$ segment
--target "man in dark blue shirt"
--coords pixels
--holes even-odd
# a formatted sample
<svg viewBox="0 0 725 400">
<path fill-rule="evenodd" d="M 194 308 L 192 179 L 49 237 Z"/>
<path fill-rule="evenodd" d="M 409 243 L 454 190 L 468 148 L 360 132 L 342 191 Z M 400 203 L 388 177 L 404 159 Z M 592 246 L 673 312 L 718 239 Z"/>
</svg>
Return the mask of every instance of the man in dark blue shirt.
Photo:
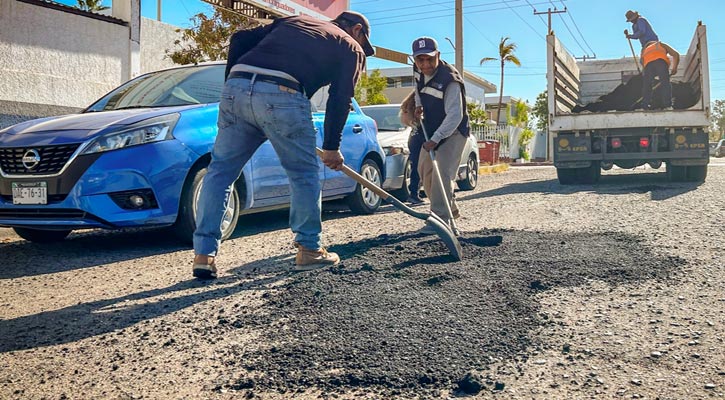
<svg viewBox="0 0 725 400">
<path fill-rule="evenodd" d="M 639 39 L 643 49 L 647 43 L 653 41 L 659 41 L 658 37 L 649 23 L 645 18 L 639 15 L 637 11 L 628 10 L 625 15 L 627 22 L 632 23 L 632 29 L 633 33 L 629 34 L 627 30 L 624 31 L 625 35 L 628 39 Z"/>
<path fill-rule="evenodd" d="M 374 51 L 369 41 L 370 24 L 362 14 L 346 11 L 330 22 L 303 16 L 294 16 L 278 19 L 266 26 L 236 32 L 230 40 L 226 80 L 219 107 L 218 132 L 198 205 L 194 246 L 193 276 L 202 279 L 216 278 L 215 260 L 221 241 L 221 225 L 229 198 L 232 194 L 231 186 L 239 177 L 244 166 L 261 144 L 269 139 L 289 178 L 291 193 L 290 224 L 298 251 L 295 261 L 295 270 L 307 270 L 340 262 L 337 254 L 328 252 L 321 245 L 321 193 L 316 152 L 316 133 L 312 122 L 309 98 L 322 86 L 330 85 L 325 117 L 322 161 L 327 167 L 340 170 L 345 160 L 339 150 L 343 130 L 350 108 L 355 86 L 365 68 L 366 56 L 374 55 Z"/>
</svg>

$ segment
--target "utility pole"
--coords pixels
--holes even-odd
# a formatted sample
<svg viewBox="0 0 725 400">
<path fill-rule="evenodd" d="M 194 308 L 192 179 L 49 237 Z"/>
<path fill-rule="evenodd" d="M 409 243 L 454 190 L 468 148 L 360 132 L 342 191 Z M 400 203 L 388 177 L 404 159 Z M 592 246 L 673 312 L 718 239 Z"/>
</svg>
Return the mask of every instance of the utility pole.
<svg viewBox="0 0 725 400">
<path fill-rule="evenodd" d="M 552 35 L 552 26 L 551 15 L 554 14 L 565 13 L 568 11 L 567 10 L 565 6 L 564 10 L 556 10 L 556 8 L 553 12 L 550 7 L 546 12 L 537 12 L 534 8 L 534 15 L 537 15 L 548 14 L 548 29 L 547 33 Z"/>
<path fill-rule="evenodd" d="M 157 21 L 161 22 L 161 4 L 162 0 L 157 0 Z"/>
<path fill-rule="evenodd" d="M 463 11 L 462 0 L 455 0 L 455 39 L 456 45 L 454 46 L 455 50 L 455 66 L 462 77 L 464 73 L 463 66 Z"/>
</svg>

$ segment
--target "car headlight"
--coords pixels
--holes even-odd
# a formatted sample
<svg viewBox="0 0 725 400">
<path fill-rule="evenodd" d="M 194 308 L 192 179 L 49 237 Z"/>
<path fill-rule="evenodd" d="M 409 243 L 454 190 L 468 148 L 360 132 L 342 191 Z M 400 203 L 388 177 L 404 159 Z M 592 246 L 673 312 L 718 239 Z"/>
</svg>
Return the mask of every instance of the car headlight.
<svg viewBox="0 0 725 400">
<path fill-rule="evenodd" d="M 109 133 L 94 139 L 87 144 L 81 154 L 89 154 L 110 151 L 132 146 L 173 139 L 172 131 L 179 118 L 179 114 L 170 114 L 145 120 L 128 127 L 124 127 L 122 130 Z"/>
</svg>

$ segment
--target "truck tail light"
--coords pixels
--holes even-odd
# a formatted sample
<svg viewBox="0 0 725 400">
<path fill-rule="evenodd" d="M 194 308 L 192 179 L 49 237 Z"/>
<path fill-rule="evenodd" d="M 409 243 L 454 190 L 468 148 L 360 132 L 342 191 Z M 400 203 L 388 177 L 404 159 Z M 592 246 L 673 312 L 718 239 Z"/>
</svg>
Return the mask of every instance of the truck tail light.
<svg viewBox="0 0 725 400">
<path fill-rule="evenodd" d="M 640 147 L 644 148 L 649 147 L 650 142 L 648 137 L 641 137 L 639 141 L 639 143 Z"/>
<path fill-rule="evenodd" d="M 611 141 L 612 148 L 617 149 L 621 147 L 622 145 L 621 139 L 619 138 L 612 138 Z"/>
</svg>

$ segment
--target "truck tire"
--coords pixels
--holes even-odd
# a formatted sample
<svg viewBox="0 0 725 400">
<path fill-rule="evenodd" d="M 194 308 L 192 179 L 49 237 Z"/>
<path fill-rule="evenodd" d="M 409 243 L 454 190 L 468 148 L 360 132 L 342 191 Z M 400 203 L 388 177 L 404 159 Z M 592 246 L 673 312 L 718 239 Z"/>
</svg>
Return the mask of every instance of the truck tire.
<svg viewBox="0 0 725 400">
<path fill-rule="evenodd" d="M 592 162 L 591 166 L 587 168 L 582 168 L 580 172 L 580 183 L 585 184 L 594 184 L 598 182 L 601 176 L 601 170 L 599 162 Z"/>
<path fill-rule="evenodd" d="M 675 166 L 667 163 L 666 167 L 666 171 L 669 181 L 674 182 L 680 182 L 685 181 L 686 177 L 687 167 L 683 166 Z"/>
<path fill-rule="evenodd" d="M 557 177 L 561 185 L 584 184 L 594 184 L 598 182 L 601 176 L 601 170 L 599 163 L 593 162 L 590 167 L 580 168 L 557 168 Z"/>
<path fill-rule="evenodd" d="M 686 177 L 687 181 L 692 182 L 704 182 L 707 176 L 707 165 L 702 166 L 688 166 L 686 170 Z"/>
</svg>

